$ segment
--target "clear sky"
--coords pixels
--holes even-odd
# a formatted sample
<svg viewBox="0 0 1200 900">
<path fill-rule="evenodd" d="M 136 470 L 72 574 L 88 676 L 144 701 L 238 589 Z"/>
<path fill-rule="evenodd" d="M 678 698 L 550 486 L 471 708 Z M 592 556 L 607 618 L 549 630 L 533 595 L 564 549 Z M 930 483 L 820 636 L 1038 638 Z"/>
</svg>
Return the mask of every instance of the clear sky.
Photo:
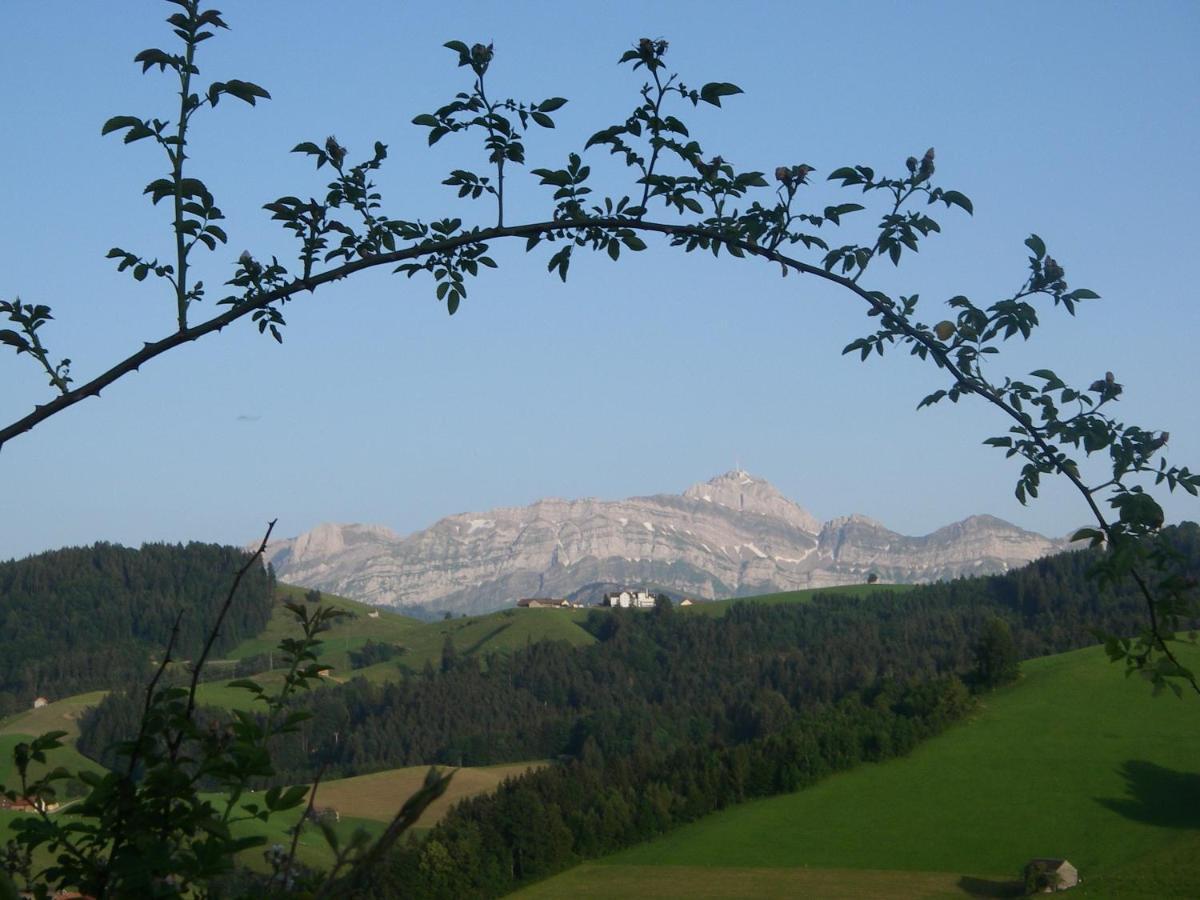
<svg viewBox="0 0 1200 900">
<path fill-rule="evenodd" d="M 1056 489 L 1025 509 L 1011 495 L 1016 466 L 979 442 L 1007 427 L 978 403 L 914 412 L 939 376 L 903 354 L 862 365 L 839 350 L 868 327 L 854 299 L 764 265 L 684 256 L 653 241 L 649 252 L 630 259 L 576 258 L 566 286 L 544 271 L 548 252 L 496 246 L 500 270 L 470 285 L 471 295 L 452 319 L 421 280 L 375 272 L 290 303 L 282 348 L 244 324 L 167 356 L 0 451 L 0 558 L 97 540 L 252 540 L 274 516 L 282 537 L 327 521 L 382 523 L 406 533 L 454 512 L 526 503 L 544 495 L 618 497 L 679 490 L 741 463 L 823 518 L 860 511 L 906 533 L 921 534 L 973 513 L 988 513 L 1055 535 L 1086 521 L 1079 499 Z M 1021 283 L 1029 231 L 1041 233 L 1072 284 L 1104 295 L 1071 322 L 1058 315 L 1008 362 L 1014 375 L 1048 365 L 1084 385 L 1110 368 L 1126 386 L 1125 420 L 1170 431 L 1172 459 L 1200 466 L 1195 258 L 1200 204 L 1200 4 L 1178 3 L 403 3 L 396 0 L 230 0 L 220 6 L 232 28 L 202 48 L 202 81 L 242 77 L 268 87 L 274 98 L 253 110 L 231 99 L 197 119 L 193 163 L 227 213 L 231 244 L 199 262 L 206 283 L 221 284 L 241 250 L 284 256 L 291 246 L 260 205 L 283 194 L 320 195 L 325 179 L 290 147 L 334 133 L 356 155 L 383 139 L 392 153 L 379 181 L 391 216 L 491 222 L 492 208 L 459 200 L 439 183 L 449 169 L 479 162 L 478 149 L 449 137 L 431 152 L 411 117 L 434 109 L 468 84 L 444 40 L 495 42 L 490 90 L 519 98 L 569 97 L 554 132 L 537 130 L 527 143 L 531 167 L 558 166 L 596 130 L 625 118 L 643 77 L 614 62 L 640 36 L 669 39 L 669 64 L 689 84 L 731 80 L 747 93 L 682 115 L 708 151 L 760 171 L 803 161 L 818 168 L 817 203 L 836 196 L 821 179 L 836 166 L 861 163 L 900 174 L 905 157 L 936 146 L 939 183 L 970 195 L 977 213 L 941 212 L 942 231 L 897 270 L 881 264 L 864 283 L 937 302 L 960 292 L 990 302 Z M 170 79 L 131 64 L 135 52 L 170 43 L 166 4 L 9 0 L 0 6 L 0 297 L 52 304 L 57 317 L 43 336 L 82 381 L 173 326 L 173 302 L 151 281 L 138 285 L 103 257 L 113 244 L 165 258 L 171 254 L 167 210 L 152 208 L 140 190 L 166 168 L 149 141 L 128 147 L 98 132 L 111 114 L 172 116 Z M 7 423 L 51 395 L 30 361 L 0 354 L 0 417 Z M 512 173 L 510 221 L 546 216 L 551 200 L 531 175 Z M 602 187 L 625 194 L 616 163 L 596 148 L 587 154 Z M 1200 518 L 1198 503 L 1184 496 L 1167 504 L 1169 518 Z M 846 240 L 867 240 L 874 214 L 842 229 Z"/>
</svg>

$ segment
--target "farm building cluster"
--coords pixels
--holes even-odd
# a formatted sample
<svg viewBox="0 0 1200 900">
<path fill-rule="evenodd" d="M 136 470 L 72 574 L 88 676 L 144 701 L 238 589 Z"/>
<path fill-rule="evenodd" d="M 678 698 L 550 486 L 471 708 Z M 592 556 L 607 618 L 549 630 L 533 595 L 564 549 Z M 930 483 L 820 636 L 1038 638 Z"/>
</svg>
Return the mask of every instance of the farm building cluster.
<svg viewBox="0 0 1200 900">
<path fill-rule="evenodd" d="M 656 595 L 645 590 L 623 589 L 623 590 L 605 593 L 599 606 L 610 608 L 652 609 L 655 605 Z M 521 608 L 561 608 L 565 609 L 582 608 L 586 604 L 574 603 L 566 599 L 542 598 L 524 598 L 517 601 L 517 606 Z M 691 606 L 695 601 L 685 597 L 679 602 L 679 606 Z"/>
</svg>

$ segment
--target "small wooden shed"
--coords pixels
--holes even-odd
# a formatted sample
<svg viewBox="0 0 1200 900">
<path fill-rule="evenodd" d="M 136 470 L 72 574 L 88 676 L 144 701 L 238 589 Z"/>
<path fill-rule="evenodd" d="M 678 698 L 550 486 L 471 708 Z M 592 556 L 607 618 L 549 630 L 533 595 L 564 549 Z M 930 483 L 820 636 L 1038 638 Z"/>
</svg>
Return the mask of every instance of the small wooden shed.
<svg viewBox="0 0 1200 900">
<path fill-rule="evenodd" d="M 1026 886 L 1041 892 L 1049 893 L 1074 887 L 1080 882 L 1078 871 L 1067 859 L 1053 858 L 1034 858 L 1027 863 L 1024 870 Z"/>
</svg>

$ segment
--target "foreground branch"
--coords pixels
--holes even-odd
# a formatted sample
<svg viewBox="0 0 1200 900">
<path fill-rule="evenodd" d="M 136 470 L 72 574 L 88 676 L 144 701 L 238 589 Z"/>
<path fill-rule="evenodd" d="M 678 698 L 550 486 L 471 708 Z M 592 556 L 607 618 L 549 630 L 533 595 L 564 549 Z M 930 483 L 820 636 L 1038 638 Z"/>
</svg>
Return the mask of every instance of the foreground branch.
<svg viewBox="0 0 1200 900">
<path fill-rule="evenodd" d="M 790 270 L 831 282 L 853 293 L 870 307 L 871 313 L 893 323 L 899 331 L 924 347 L 951 376 L 961 391 L 978 395 L 1025 429 L 1057 471 L 1066 476 L 1083 498 L 1106 537 L 1111 541 L 1115 531 L 1079 475 L 1059 465 L 1046 438 L 1029 426 L 1029 417 L 1010 404 L 1000 392 L 988 388 L 967 375 L 953 360 L 942 343 L 916 327 L 852 279 L 765 247 L 720 233 L 714 229 L 620 217 L 580 217 L 567 220 L 544 221 L 517 226 L 479 229 L 439 240 L 427 241 L 404 249 L 354 260 L 306 279 L 299 279 L 241 302 L 205 322 L 150 343 L 90 381 L 51 400 L 0 431 L 0 446 L 86 398 L 97 396 L 105 388 L 171 349 L 218 331 L 244 317 L 360 271 L 450 253 L 462 247 L 505 238 L 538 238 L 548 235 L 573 235 L 595 229 L 607 231 L 630 230 L 662 234 L 672 238 L 701 239 L 745 255 L 762 258 Z M 1143 577 L 1135 571 L 1133 576 L 1146 601 L 1152 623 L 1157 625 L 1153 595 Z M 1187 672 L 1154 627 L 1157 648 L 1182 670 Z M 1200 684 L 1190 672 L 1186 679 L 1199 695 Z"/>
</svg>

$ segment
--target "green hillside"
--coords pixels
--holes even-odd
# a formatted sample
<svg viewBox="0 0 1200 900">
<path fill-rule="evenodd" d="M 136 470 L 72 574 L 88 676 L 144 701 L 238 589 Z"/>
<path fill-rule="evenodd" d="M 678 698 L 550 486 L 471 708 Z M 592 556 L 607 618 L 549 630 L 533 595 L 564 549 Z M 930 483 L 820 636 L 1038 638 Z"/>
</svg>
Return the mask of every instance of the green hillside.
<svg viewBox="0 0 1200 900">
<path fill-rule="evenodd" d="M 858 584 L 832 587 L 817 588 L 700 602 L 688 607 L 682 607 L 681 611 L 694 614 L 715 615 L 724 615 L 732 605 L 751 602 L 762 603 L 770 605 L 802 602 L 810 602 L 817 594 L 862 597 L 891 591 L 898 592 L 911 590 L 915 585 L 881 584 Z"/>
<path fill-rule="evenodd" d="M 406 800 L 423 786 L 429 766 L 413 766 L 323 782 L 319 787 L 316 805 L 335 809 L 341 814 L 385 823 L 390 822 Z M 541 761 L 481 767 L 466 767 L 455 769 L 451 782 L 445 793 L 425 810 L 417 823 L 417 828 L 428 828 L 441 819 L 453 804 L 465 798 L 492 791 L 505 779 L 517 776 L 546 764 Z"/>
<path fill-rule="evenodd" d="M 322 663 L 333 667 L 332 680 L 341 681 L 360 675 L 378 683 L 396 678 L 400 668 L 419 673 L 427 662 L 438 668 L 447 636 L 460 657 L 476 656 L 482 659 L 493 653 L 506 653 L 540 640 L 561 640 L 577 646 L 593 643 L 595 638 L 581 627 L 590 609 L 535 609 L 513 608 L 482 615 L 427 622 L 330 594 L 322 594 L 322 603 L 350 613 L 322 636 L 324 643 L 318 654 Z M 853 585 L 703 602 L 681 610 L 689 614 L 723 616 L 734 603 L 751 602 L 770 604 L 807 602 L 817 594 L 863 596 L 890 590 L 911 590 L 909 585 Z M 278 665 L 269 655 L 282 638 L 297 635 L 297 627 L 290 613 L 278 604 L 264 632 L 252 639 L 244 641 L 214 664 L 213 671 L 253 657 Z M 405 651 L 394 659 L 352 671 L 349 652 L 361 649 L 369 640 L 398 645 Z M 245 692 L 227 690 L 221 683 L 210 683 L 201 688 L 202 703 L 218 706 L 246 708 Z M 304 603 L 305 588 L 280 584 L 281 595 L 290 602 Z M 267 673 L 255 678 L 268 685 L 274 680 Z"/>
<path fill-rule="evenodd" d="M 540 640 L 563 640 L 578 646 L 595 640 L 579 626 L 587 616 L 587 610 L 535 609 L 508 609 L 485 615 L 427 622 L 323 592 L 321 603 L 346 611 L 350 615 L 337 621 L 322 637 L 324 644 L 317 653 L 322 663 L 333 667 L 332 676 L 335 682 L 360 675 L 379 682 L 397 677 L 399 665 L 411 671 L 420 671 L 427 661 L 438 667 L 447 636 L 451 638 L 460 657 L 507 652 Z M 215 665 L 227 665 L 253 657 L 264 657 L 273 652 L 282 638 L 296 636 L 299 630 L 292 615 L 280 604 L 276 607 L 266 629 L 256 638 L 242 642 Z M 350 652 L 361 649 L 369 640 L 398 645 L 405 651 L 393 660 L 351 671 Z M 238 693 L 229 694 L 221 685 L 206 685 L 202 690 L 203 702 L 215 705 L 240 705 Z M 304 604 L 305 588 L 279 585 L 283 599 Z M 262 675 L 257 679 L 267 684 L 272 679 Z"/>
<path fill-rule="evenodd" d="M 346 617 L 337 620 L 332 629 L 323 636 L 327 644 L 322 650 L 322 656 L 329 656 L 328 664 L 343 668 L 349 663 L 345 658 L 347 651 L 360 648 L 369 639 L 379 642 L 402 643 L 410 633 L 426 624 L 417 619 L 332 594 L 321 593 L 321 605 L 333 607 L 347 613 Z M 298 627 L 293 616 L 279 601 L 284 601 L 305 605 L 306 589 L 279 583 L 276 592 L 277 600 L 266 628 L 256 637 L 242 642 L 225 655 L 227 660 L 239 660 L 275 652 L 280 639 L 298 636 Z"/>
<path fill-rule="evenodd" d="M 485 615 L 425 623 L 412 631 L 402 643 L 407 652 L 395 661 L 379 664 L 354 672 L 377 682 L 394 676 L 397 664 L 413 671 L 420 671 L 428 661 L 436 668 L 440 663 L 446 639 L 451 639 L 459 657 L 477 656 L 481 659 L 492 653 L 507 653 L 535 642 L 546 640 L 564 641 L 576 646 L 593 643 L 595 638 L 580 626 L 587 616 L 587 610 L 513 608 Z"/>
<path fill-rule="evenodd" d="M 839 885 L 854 885 L 854 872 L 863 871 L 862 893 L 874 893 L 867 881 L 889 870 L 894 883 L 888 896 L 957 896 L 1004 891 L 1025 861 L 1034 856 L 1062 856 L 1078 867 L 1085 880 L 1080 897 L 1191 897 L 1200 881 L 1200 709 L 1196 698 L 1152 697 L 1143 681 L 1122 679 L 1098 647 L 1026 662 L 1021 683 L 989 697 L 973 719 L 918 747 L 910 756 L 837 775 L 805 791 L 736 806 L 645 844 L 535 886 L 525 896 L 618 896 L 640 881 L 657 896 L 678 896 L 686 884 L 713 885 L 735 870 L 760 873 L 753 878 L 727 880 L 731 897 L 774 892 L 760 880 L 765 877 L 784 893 L 801 889 L 813 870 L 844 870 Z M 742 891 L 735 886 L 754 882 L 759 889 Z"/>
</svg>

